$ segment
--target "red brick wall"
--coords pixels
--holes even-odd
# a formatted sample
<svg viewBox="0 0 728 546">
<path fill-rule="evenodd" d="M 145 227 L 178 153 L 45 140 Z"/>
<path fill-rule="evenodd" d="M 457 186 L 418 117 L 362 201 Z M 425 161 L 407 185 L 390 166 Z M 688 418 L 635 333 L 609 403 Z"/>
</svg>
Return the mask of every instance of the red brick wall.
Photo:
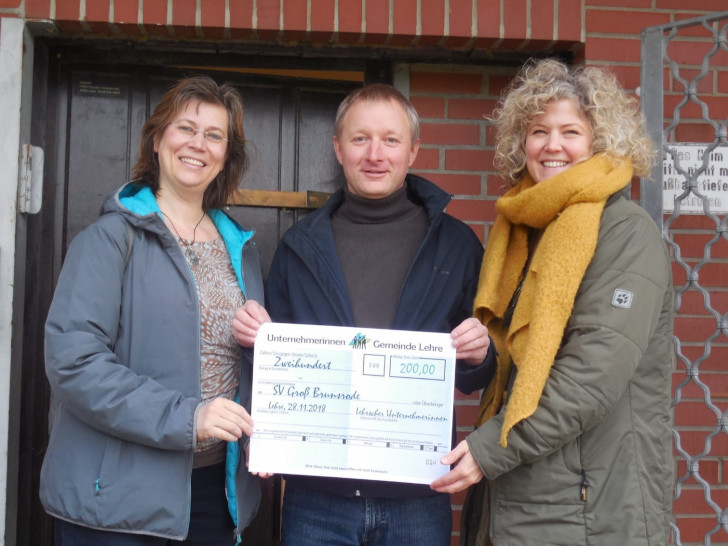
<svg viewBox="0 0 728 546">
<path fill-rule="evenodd" d="M 279 1 L 259 0 L 230 0 L 227 14 L 225 0 L 175 0 L 170 11 L 166 0 L 127 0 L 115 2 L 110 14 L 110 0 L 98 0 L 83 3 L 77 0 L 0 0 L 0 16 L 5 12 L 35 19 L 53 19 L 63 32 L 99 32 L 116 33 L 183 36 L 206 38 L 230 37 L 268 40 L 328 42 L 332 40 L 342 44 L 359 43 L 405 47 L 440 45 L 447 47 L 517 47 L 537 50 L 549 46 L 576 43 L 581 40 L 583 4 L 582 0 L 545 0 L 530 3 L 525 0 L 510 0 L 501 4 L 501 0 L 480 0 L 474 4 L 467 0 L 393 0 L 378 0 L 286 0 L 281 8 Z"/>
<path fill-rule="evenodd" d="M 417 159 L 412 170 L 435 182 L 455 197 L 448 208 L 448 212 L 468 223 L 483 242 L 487 237 L 487 231 L 495 216 L 494 203 L 503 190 L 502 180 L 487 171 L 492 170 L 493 141 L 484 116 L 492 111 L 503 87 L 510 77 L 492 69 L 450 66 L 415 65 L 410 71 L 410 97 L 420 116 L 421 126 L 421 144 Z M 456 392 L 456 415 L 458 426 L 458 442 L 472 430 L 478 411 L 480 397 L 476 394 L 467 396 Z M 452 496 L 455 530 L 452 544 L 456 546 L 460 521 L 460 512 L 465 496 L 464 492 Z"/>
<path fill-rule="evenodd" d="M 334 44 L 344 47 L 441 48 L 463 51 L 571 51 L 578 62 L 609 66 L 629 90 L 637 89 L 640 79 L 640 37 L 641 29 L 728 9 L 726 0 L 510 0 L 341 0 L 284 0 L 283 4 L 275 0 L 125 0 L 0 0 L 0 16 L 52 20 L 60 32 L 89 37 L 160 37 L 174 39 L 288 43 L 300 46 Z M 414 168 L 456 196 L 448 211 L 466 221 L 483 241 L 494 218 L 494 201 L 503 192 L 503 182 L 492 173 L 492 135 L 483 117 L 491 112 L 513 69 L 491 66 L 440 64 L 412 64 L 410 76 L 410 95 L 422 118 L 422 145 Z M 703 402 L 705 394 L 692 382 L 681 391 L 682 401 L 676 408 L 676 422 L 684 449 L 694 456 L 704 450 L 706 435 L 715 427 L 717 417 Z M 716 330 L 716 319 L 707 311 L 699 293 L 685 295 L 675 326 L 686 356 L 693 361 L 703 354 L 704 340 Z M 703 488 L 691 477 L 675 505 L 683 544 L 703 542 L 705 532 L 716 525 L 713 509 L 705 504 Z M 710 388 L 712 401 L 724 411 L 728 404 L 728 349 L 725 338 L 719 338 L 700 366 L 700 379 Z M 712 497 L 722 508 L 727 506 L 728 441 L 724 430 L 712 440 L 712 447 L 700 463 L 700 476 L 713 487 Z M 711 222 L 700 216 L 684 217 L 674 228 L 686 260 L 694 264 L 703 256 L 704 243 L 716 233 Z M 728 302 L 725 266 L 728 250 L 724 239 L 712 252 L 717 261 L 701 271 L 701 283 L 710 289 L 712 307 L 724 315 Z M 716 120 L 728 118 L 728 68 L 714 68 L 699 89 Z M 690 65 L 710 47 L 705 32 L 696 29 L 670 47 L 669 54 Z M 683 113 L 687 118 L 676 131 L 675 141 L 712 141 L 712 129 L 702 122 L 694 108 Z M 457 410 L 462 438 L 474 420 L 478 397 L 459 397 Z M 682 91 L 669 84 L 665 105 L 665 118 L 670 118 L 674 104 L 682 98 Z M 686 379 L 685 364 L 677 363 L 675 385 Z M 676 286 L 685 282 L 683 269 L 675 266 Z M 454 497 L 456 530 L 462 494 Z M 728 67 L 728 55 L 723 51 L 718 67 Z M 722 531 L 712 537 L 712 542 L 728 540 Z M 678 476 L 685 474 L 685 462 L 677 463 Z"/>
<path fill-rule="evenodd" d="M 488 225 L 495 217 L 494 202 L 501 192 L 498 182 L 487 172 L 492 164 L 492 142 L 487 141 L 487 125 L 484 115 L 492 111 L 498 99 L 502 84 L 507 78 L 493 74 L 480 68 L 431 66 L 418 65 L 412 68 L 410 75 L 410 97 L 421 118 L 421 145 L 417 160 L 413 166 L 414 170 L 432 180 L 456 197 L 448 208 L 448 212 L 469 223 L 480 238 L 485 241 Z"/>
<path fill-rule="evenodd" d="M 681 343 L 681 350 L 690 363 L 699 365 L 699 380 L 710 390 L 709 395 L 687 372 L 686 363 L 678 360 L 674 377 L 674 387 L 686 383 L 679 391 L 679 402 L 675 407 L 675 425 L 680 435 L 680 445 L 690 458 L 703 454 L 697 467 L 700 476 L 710 488 L 708 497 L 723 510 L 728 506 L 726 465 L 724 460 L 728 451 L 728 436 L 724 430 L 709 440 L 708 436 L 716 431 L 719 416 L 707 406 L 708 398 L 721 412 L 728 408 L 728 350 L 725 337 L 720 336 L 716 318 L 706 307 L 702 294 L 693 289 L 683 294 L 675 323 L 675 332 Z M 624 85 L 633 90 L 640 84 L 640 31 L 645 27 L 676 22 L 704 15 L 708 12 L 728 9 L 728 4 L 722 0 L 709 0 L 685 3 L 674 0 L 586 0 L 586 39 L 582 57 L 588 64 L 607 65 L 616 72 Z M 706 488 L 688 471 L 684 457 L 676 457 L 676 477 L 684 479 L 679 497 L 675 502 L 673 511 L 679 529 L 681 544 L 703 544 L 707 533 L 717 526 L 716 510 L 706 501 Z M 704 258 L 707 242 L 716 236 L 715 224 L 702 215 L 682 217 L 670 224 L 669 236 L 681 247 L 681 258 L 691 269 Z M 681 66 L 681 75 L 690 80 L 699 72 L 704 55 L 714 46 L 711 33 L 699 26 L 679 31 L 678 36 L 669 42 L 666 53 Z M 719 84 L 728 80 L 728 55 L 724 50 L 710 60 L 708 72 L 697 87 L 700 100 L 708 104 L 710 118 L 719 122 L 728 118 L 728 86 Z M 721 237 L 710 250 L 710 262 L 699 270 L 699 283 L 709 294 L 711 307 L 723 316 L 728 309 L 726 259 L 728 255 L 728 242 Z M 670 137 L 671 142 L 713 142 L 715 130 L 702 120 L 702 111 L 694 104 L 690 104 L 680 112 L 680 122 Z M 665 123 L 672 122 L 674 107 L 685 97 L 683 88 L 665 70 Z M 673 267 L 675 287 L 686 287 L 686 273 L 683 266 Z M 711 544 L 728 544 L 726 531 L 720 530 L 711 536 Z M 714 335 L 710 352 L 705 350 L 705 342 Z"/>
</svg>

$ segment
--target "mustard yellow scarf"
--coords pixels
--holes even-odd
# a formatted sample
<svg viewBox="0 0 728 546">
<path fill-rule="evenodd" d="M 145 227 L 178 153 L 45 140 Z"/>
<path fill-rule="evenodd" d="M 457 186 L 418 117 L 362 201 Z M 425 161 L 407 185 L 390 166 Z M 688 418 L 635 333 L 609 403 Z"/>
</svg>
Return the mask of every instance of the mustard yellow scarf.
<svg viewBox="0 0 728 546">
<path fill-rule="evenodd" d="M 595 251 L 601 215 L 607 198 L 625 187 L 631 181 L 632 169 L 629 162 L 616 163 L 602 156 L 596 156 L 538 184 L 528 175 L 496 202 L 498 215 L 489 235 L 474 304 L 475 315 L 486 325 L 500 354 L 495 377 L 482 395 L 478 426 L 497 413 L 504 401 L 512 363 L 516 365 L 518 372 L 508 398 L 500 440 L 502 446 L 507 446 L 507 434 L 515 424 L 531 415 L 536 409 L 572 310 L 576 293 Z M 502 322 L 505 310 L 518 286 L 528 255 L 528 235 L 531 227 L 544 232 L 533 256 L 508 330 L 504 332 Z"/>
</svg>

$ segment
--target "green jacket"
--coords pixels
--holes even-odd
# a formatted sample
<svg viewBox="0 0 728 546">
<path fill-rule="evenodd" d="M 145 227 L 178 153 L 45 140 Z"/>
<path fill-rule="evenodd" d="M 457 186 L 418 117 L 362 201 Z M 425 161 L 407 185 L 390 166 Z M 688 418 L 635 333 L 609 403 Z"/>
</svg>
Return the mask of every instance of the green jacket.
<svg viewBox="0 0 728 546">
<path fill-rule="evenodd" d="M 647 213 L 635 204 L 615 194 L 608 202 L 602 217 L 596 251 L 578 291 L 571 316 L 536 412 L 510 430 L 506 449 L 499 444 L 503 410 L 467 437 L 470 451 L 492 485 L 490 508 L 490 535 L 496 546 L 573 545 L 616 546 L 664 546 L 668 541 L 672 501 L 671 378 L 673 355 L 673 299 L 670 261 L 657 228 Z"/>
</svg>

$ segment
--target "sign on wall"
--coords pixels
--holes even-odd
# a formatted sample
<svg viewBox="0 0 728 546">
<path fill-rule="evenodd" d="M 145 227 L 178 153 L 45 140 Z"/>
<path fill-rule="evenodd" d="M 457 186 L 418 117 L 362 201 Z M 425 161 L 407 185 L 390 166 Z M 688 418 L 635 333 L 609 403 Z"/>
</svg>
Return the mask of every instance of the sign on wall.
<svg viewBox="0 0 728 546">
<path fill-rule="evenodd" d="M 664 152 L 663 167 L 663 212 L 673 213 L 677 207 L 676 200 L 680 200 L 679 213 L 696 214 L 705 214 L 704 200 L 707 200 L 709 212 L 717 214 L 728 213 L 728 146 L 718 146 L 708 152 L 709 145 L 703 144 L 689 144 L 682 143 L 668 145 L 672 153 Z M 691 180 L 697 181 L 693 191 L 685 192 Z M 710 154 L 706 162 L 706 153 Z"/>
</svg>

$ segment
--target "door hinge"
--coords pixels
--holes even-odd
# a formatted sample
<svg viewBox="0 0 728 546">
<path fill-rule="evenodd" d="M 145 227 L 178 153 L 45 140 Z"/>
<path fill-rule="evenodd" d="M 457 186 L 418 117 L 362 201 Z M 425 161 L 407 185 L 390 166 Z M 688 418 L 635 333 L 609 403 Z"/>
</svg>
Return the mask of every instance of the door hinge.
<svg viewBox="0 0 728 546">
<path fill-rule="evenodd" d="M 42 148 L 24 144 L 21 148 L 21 160 L 18 193 L 18 205 L 20 213 L 31 214 L 35 214 L 40 211 L 42 203 L 43 177 L 44 161 L 44 152 Z"/>
</svg>

